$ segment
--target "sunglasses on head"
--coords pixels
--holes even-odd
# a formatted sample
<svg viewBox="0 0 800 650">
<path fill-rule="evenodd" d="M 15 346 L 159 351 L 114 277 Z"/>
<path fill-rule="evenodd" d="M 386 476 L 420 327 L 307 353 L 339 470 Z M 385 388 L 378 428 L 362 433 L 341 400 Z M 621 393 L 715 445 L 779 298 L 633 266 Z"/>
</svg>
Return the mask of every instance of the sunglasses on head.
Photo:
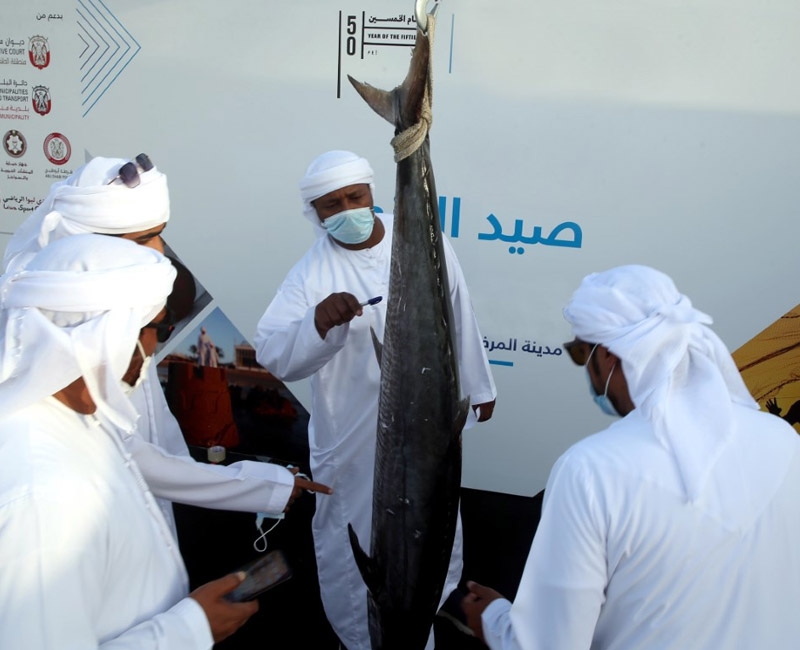
<svg viewBox="0 0 800 650">
<path fill-rule="evenodd" d="M 147 154 L 142 153 L 137 155 L 134 162 L 128 162 L 121 166 L 116 176 L 110 180 L 108 184 L 115 183 L 118 179 L 125 185 L 130 188 L 135 188 L 141 183 L 139 169 L 143 173 L 151 170 L 154 166 Z"/>
<path fill-rule="evenodd" d="M 567 351 L 572 361 L 579 366 L 585 366 L 593 349 L 596 347 L 596 344 L 591 343 L 577 339 L 564 343 L 562 347 Z"/>
<path fill-rule="evenodd" d="M 173 312 L 168 308 L 167 308 L 165 317 L 159 323 L 149 323 L 142 328 L 145 329 L 155 329 L 158 343 L 163 343 L 168 340 L 175 328 L 175 320 Z"/>
</svg>

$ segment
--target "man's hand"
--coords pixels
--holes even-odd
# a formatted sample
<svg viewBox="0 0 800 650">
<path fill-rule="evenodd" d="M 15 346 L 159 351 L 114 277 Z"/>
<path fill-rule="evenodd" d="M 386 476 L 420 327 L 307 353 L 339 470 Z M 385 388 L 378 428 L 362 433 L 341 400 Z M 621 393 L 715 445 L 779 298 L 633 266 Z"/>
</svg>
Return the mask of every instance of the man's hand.
<svg viewBox="0 0 800 650">
<path fill-rule="evenodd" d="M 246 602 L 233 603 L 226 600 L 222 597 L 238 586 L 245 578 L 245 572 L 237 572 L 213 581 L 199 587 L 190 593 L 190 597 L 198 602 L 204 611 L 209 623 L 213 638 L 215 643 L 224 640 L 238 630 L 259 608 L 257 600 Z"/>
<path fill-rule="evenodd" d="M 473 404 L 473 408 L 478 415 L 478 422 L 483 422 L 488 420 L 492 417 L 494 408 L 495 406 L 496 400 L 492 400 L 492 401 L 480 404 L 474 405 Z"/>
<path fill-rule="evenodd" d="M 362 316 L 363 310 L 358 300 L 350 293 L 342 292 L 331 294 L 316 306 L 314 322 L 317 330 L 321 338 L 324 339 L 328 331 L 333 327 L 338 326 L 351 321 L 355 316 Z"/>
<path fill-rule="evenodd" d="M 334 492 L 329 486 L 297 476 L 296 475 L 292 493 L 286 506 L 283 512 L 287 512 L 294 501 L 302 495 L 304 491 L 324 494 L 329 495 Z M 300 471 L 296 466 L 288 469 L 295 475 Z"/>
<path fill-rule="evenodd" d="M 483 586 L 469 580 L 466 585 L 470 592 L 462 599 L 461 605 L 466 617 L 467 625 L 480 640 L 485 642 L 482 626 L 481 616 L 483 612 L 490 603 L 495 600 L 503 597 L 500 593 L 490 588 Z"/>
</svg>

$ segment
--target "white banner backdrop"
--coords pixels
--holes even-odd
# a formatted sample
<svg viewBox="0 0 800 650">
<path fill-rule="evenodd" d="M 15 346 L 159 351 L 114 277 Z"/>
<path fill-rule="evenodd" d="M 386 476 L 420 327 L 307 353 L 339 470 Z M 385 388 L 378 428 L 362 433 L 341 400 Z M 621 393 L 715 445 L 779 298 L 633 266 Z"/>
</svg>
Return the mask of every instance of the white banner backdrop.
<svg viewBox="0 0 800 650">
<path fill-rule="evenodd" d="M 647 263 L 668 272 L 698 308 L 714 316 L 716 330 L 733 350 L 799 302 L 797 241 L 800 234 L 800 86 L 797 82 L 799 3 L 782 0 L 768 6 L 707 0 L 668 2 L 653 0 L 505 2 L 444 0 L 438 11 L 431 148 L 445 230 L 458 254 L 468 281 L 499 391 L 494 419 L 464 434 L 464 486 L 531 496 L 543 488 L 552 463 L 570 444 L 610 423 L 593 405 L 582 372 L 559 349 L 570 336 L 560 310 L 585 274 L 623 263 Z M 204 285 L 236 327 L 249 336 L 286 272 L 314 240 L 309 224 L 301 217 L 297 184 L 311 158 L 328 149 L 351 149 L 370 159 L 376 172 L 376 204 L 389 212 L 393 202 L 392 128 L 366 106 L 347 82 L 346 74 L 387 90 L 403 81 L 414 37 L 411 0 L 269 2 L 192 0 L 122 2 L 118 0 L 7 0 L 0 23 L 0 130 L 5 136 L 0 182 L 0 230 L 8 234 L 44 196 L 50 183 L 84 162 L 86 155 L 132 156 L 145 151 L 169 178 L 173 213 L 165 238 Z M 38 68 L 31 50 L 41 47 L 45 38 L 49 64 Z M 33 88 L 46 88 L 51 104 L 34 107 Z M 308 405 L 306 381 L 289 386 Z"/>
</svg>

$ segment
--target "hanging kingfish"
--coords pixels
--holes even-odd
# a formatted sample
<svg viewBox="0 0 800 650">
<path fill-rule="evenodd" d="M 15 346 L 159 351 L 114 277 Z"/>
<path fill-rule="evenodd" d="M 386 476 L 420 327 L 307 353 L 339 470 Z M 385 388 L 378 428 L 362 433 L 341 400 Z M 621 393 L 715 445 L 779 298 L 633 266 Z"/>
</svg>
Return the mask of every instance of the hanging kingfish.
<svg viewBox="0 0 800 650">
<path fill-rule="evenodd" d="M 393 141 L 397 171 L 389 292 L 383 344 L 376 344 L 381 370 L 370 553 L 364 553 L 351 527 L 350 536 L 358 567 L 367 586 L 370 636 L 373 650 L 423 650 L 442 595 L 455 534 L 461 482 L 461 433 L 468 414 L 469 398 L 461 400 L 450 294 L 428 137 L 431 120 L 431 56 L 435 10 L 426 14 L 426 0 L 417 0 L 415 10 L 417 34 L 409 70 L 402 84 L 389 92 L 349 79 L 367 104 L 394 126 L 397 134 Z"/>
</svg>

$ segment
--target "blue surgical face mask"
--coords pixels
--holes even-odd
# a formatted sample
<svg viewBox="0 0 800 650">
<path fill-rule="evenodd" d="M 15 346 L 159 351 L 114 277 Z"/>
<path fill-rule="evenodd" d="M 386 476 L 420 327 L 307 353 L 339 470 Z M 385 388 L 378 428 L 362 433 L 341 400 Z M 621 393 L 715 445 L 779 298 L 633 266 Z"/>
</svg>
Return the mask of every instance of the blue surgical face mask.
<svg viewBox="0 0 800 650">
<path fill-rule="evenodd" d="M 606 414 L 612 416 L 620 416 L 607 394 L 609 383 L 616 365 L 613 366 L 606 382 L 603 395 L 598 395 L 595 390 L 590 377 L 588 367 L 591 357 L 598 344 L 596 344 L 590 354 L 585 365 L 586 371 L 586 375 L 592 397 L 597 406 Z"/>
<path fill-rule="evenodd" d="M 322 226 L 333 238 L 342 243 L 349 244 L 360 244 L 367 240 L 371 234 L 374 226 L 374 215 L 371 207 L 364 207 L 344 211 L 322 220 Z"/>
</svg>

